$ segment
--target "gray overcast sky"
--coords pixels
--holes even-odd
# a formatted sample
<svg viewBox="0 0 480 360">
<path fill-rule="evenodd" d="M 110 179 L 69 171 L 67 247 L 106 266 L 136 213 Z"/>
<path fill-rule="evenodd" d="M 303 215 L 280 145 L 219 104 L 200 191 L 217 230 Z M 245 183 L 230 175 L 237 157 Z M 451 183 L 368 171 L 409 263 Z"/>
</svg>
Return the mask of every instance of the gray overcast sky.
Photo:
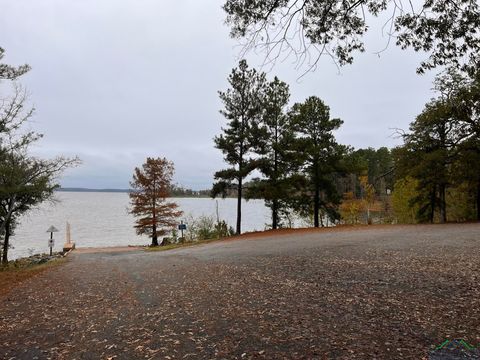
<svg viewBox="0 0 480 360">
<path fill-rule="evenodd" d="M 77 155 L 84 161 L 81 166 L 67 172 L 62 181 L 64 187 L 127 188 L 134 167 L 142 164 L 146 157 L 164 156 L 174 161 L 176 169 L 175 182 L 195 189 L 210 188 L 215 171 L 224 166 L 220 152 L 213 147 L 213 137 L 218 134 L 224 121 L 218 111 L 222 107 L 216 92 L 227 88 L 227 76 L 237 63 L 240 50 L 235 40 L 229 38 L 220 0 L 0 0 L 0 46 L 6 50 L 5 62 L 12 64 L 29 63 L 34 69 L 20 80 L 28 89 L 37 111 L 32 127 L 46 135 L 35 150 L 40 156 Z M 325 59 L 318 70 L 298 80 L 300 74 L 289 60 L 279 64 L 269 73 L 270 78 L 276 75 L 291 85 L 292 102 L 301 101 L 311 95 L 317 95 L 330 106 L 332 116 L 343 118 L 344 124 L 337 134 L 338 142 L 358 147 L 394 146 L 400 141 L 391 137 L 393 128 L 406 128 L 432 96 L 431 88 L 433 73 L 417 76 L 415 70 L 424 55 L 401 50 L 392 45 L 380 57 L 374 54 L 386 45 L 379 26 L 366 37 L 367 52 L 356 57 L 354 65 L 342 68 L 340 73 L 329 59 Z M 248 62 L 253 66 L 260 66 L 264 57 L 251 54 Z"/>
</svg>

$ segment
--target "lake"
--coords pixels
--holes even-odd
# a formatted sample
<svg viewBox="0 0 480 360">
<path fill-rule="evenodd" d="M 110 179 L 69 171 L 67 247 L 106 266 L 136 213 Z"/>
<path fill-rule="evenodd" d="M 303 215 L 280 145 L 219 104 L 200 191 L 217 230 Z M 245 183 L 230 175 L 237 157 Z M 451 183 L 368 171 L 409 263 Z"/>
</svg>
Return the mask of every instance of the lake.
<svg viewBox="0 0 480 360">
<path fill-rule="evenodd" d="M 71 237 L 78 247 L 97 247 L 139 245 L 148 245 L 150 241 L 149 237 L 136 235 L 134 228 L 134 217 L 128 213 L 129 198 L 127 193 L 77 192 L 57 192 L 55 195 L 56 203 L 45 203 L 21 218 L 20 223 L 11 239 L 12 247 L 9 252 L 9 260 L 30 255 L 35 253 L 48 252 L 48 244 L 49 234 L 45 232 L 52 224 L 60 231 L 54 234 L 55 244 L 54 251 L 61 251 L 66 238 L 66 221 L 71 224 Z M 203 215 L 216 217 L 216 202 L 218 201 L 219 218 L 234 227 L 236 223 L 236 199 L 229 198 L 216 200 L 208 198 L 175 198 L 171 200 L 176 202 L 185 215 L 181 217 L 188 225 L 188 219 L 192 216 L 196 218 Z M 242 232 L 264 230 L 270 221 L 270 212 L 262 200 L 243 201 L 242 210 Z"/>
</svg>

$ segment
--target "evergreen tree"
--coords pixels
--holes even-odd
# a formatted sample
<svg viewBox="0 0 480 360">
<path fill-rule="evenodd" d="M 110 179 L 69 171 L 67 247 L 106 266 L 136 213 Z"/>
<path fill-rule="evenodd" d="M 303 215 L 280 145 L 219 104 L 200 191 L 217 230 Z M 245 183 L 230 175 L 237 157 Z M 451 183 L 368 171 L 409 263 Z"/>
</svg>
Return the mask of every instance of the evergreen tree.
<svg viewBox="0 0 480 360">
<path fill-rule="evenodd" d="M 215 146 L 223 152 L 225 161 L 232 167 L 216 172 L 214 176 L 216 181 L 211 192 L 213 197 L 220 195 L 225 196 L 228 190 L 234 188 L 237 193 L 237 210 L 236 233 L 241 234 L 241 204 L 243 193 L 243 180 L 259 165 L 254 157 L 254 150 L 258 144 L 258 125 L 262 112 L 262 91 L 265 84 L 265 75 L 249 68 L 246 60 L 241 60 L 238 67 L 232 71 L 228 79 L 230 87 L 226 92 L 218 92 L 225 108 L 221 112 L 228 122 L 221 135 L 214 138 Z"/>
<path fill-rule="evenodd" d="M 392 189 L 394 180 L 392 168 L 393 168 L 393 161 L 391 153 L 389 149 L 385 147 L 382 147 L 377 150 L 373 148 L 361 149 L 356 150 L 355 152 L 359 157 L 361 162 L 365 164 L 365 169 L 368 175 L 368 183 L 374 185 L 377 195 L 381 195 L 385 194 L 387 189 Z"/>
<path fill-rule="evenodd" d="M 442 85 L 449 85 L 453 83 L 455 90 L 452 103 L 454 114 L 459 122 L 460 134 L 463 140 L 459 148 L 460 153 L 459 158 L 461 163 L 463 163 L 463 179 L 469 183 L 472 190 L 475 194 L 475 205 L 477 212 L 477 220 L 480 220 L 480 167 L 479 163 L 480 155 L 480 70 L 477 69 L 476 73 L 469 79 L 459 77 L 459 74 L 448 74 L 447 77 L 440 79 Z M 459 179 L 455 179 L 457 183 Z"/>
<path fill-rule="evenodd" d="M 24 65 L 17 67 L 12 66 L 7 64 L 0 63 L 0 80 L 14 80 L 20 76 L 24 74 L 30 70 L 30 66 L 28 65 Z M 5 50 L 4 49 L 0 47 L 0 61 L 4 58 L 5 54 Z"/>
<path fill-rule="evenodd" d="M 319 98 L 312 96 L 303 103 L 296 103 L 289 114 L 295 131 L 296 136 L 293 147 L 297 161 L 302 164 L 300 170 L 304 175 L 304 186 L 301 198 L 297 200 L 295 206 L 303 212 L 313 209 L 314 227 L 320 227 L 320 211 L 324 212 L 332 221 L 339 218 L 337 207 L 341 199 L 337 191 L 336 184 L 343 156 L 347 149 L 336 142 L 333 131 L 338 129 L 344 121 L 337 119 L 330 119 L 330 108 Z"/>
<path fill-rule="evenodd" d="M 44 160 L 38 159 L 15 152 L 3 152 L 0 156 L 0 214 L 2 226 L 1 231 L 3 235 L 2 263 L 6 264 L 8 261 L 8 251 L 10 244 L 10 237 L 13 233 L 19 217 L 42 202 L 51 198 L 55 189 L 59 187 L 55 180 L 56 176 L 61 173 L 64 169 L 73 165 L 78 161 L 75 159 L 67 159 L 59 158 L 52 160 Z"/>
<path fill-rule="evenodd" d="M 247 197 L 257 197 L 265 199 L 266 205 L 271 209 L 272 217 L 272 229 L 277 229 L 280 225 L 280 212 L 288 211 L 285 207 L 285 200 L 289 194 L 293 159 L 291 157 L 290 145 L 293 138 L 293 133 L 291 125 L 285 111 L 290 95 L 288 85 L 275 77 L 273 81 L 269 82 L 265 87 L 262 98 L 262 104 L 263 110 L 260 124 L 259 125 L 256 151 L 260 157 L 257 160 L 259 170 L 263 174 L 264 178 L 252 181 L 247 190 Z"/>
<path fill-rule="evenodd" d="M 419 220 L 434 222 L 437 211 L 441 222 L 447 221 L 447 207 L 454 208 L 447 205 L 447 190 L 451 187 L 456 196 L 449 199 L 475 199 L 471 207 L 477 208 L 477 218 L 480 219 L 480 168 L 477 164 L 480 157 L 480 87 L 479 76 L 470 78 L 453 69 L 448 69 L 435 80 L 435 90 L 440 94 L 439 98 L 430 102 L 423 111 L 410 126 L 411 132 L 404 135 L 405 147 L 396 150 L 396 176 L 400 179 L 410 175 L 418 185 L 416 198 L 414 200 L 419 207 Z M 467 189 L 473 196 L 458 197 L 459 189 Z"/>
<path fill-rule="evenodd" d="M 459 145 L 452 171 L 452 183 L 457 187 L 465 184 L 468 185 L 464 189 L 472 195 L 471 197 L 472 201 L 471 207 L 476 210 L 476 220 L 480 222 L 480 138 L 473 137 L 464 141 Z"/>
<path fill-rule="evenodd" d="M 429 102 L 423 111 L 410 126 L 410 132 L 404 136 L 405 144 L 405 150 L 398 161 L 399 169 L 404 169 L 404 176 L 409 175 L 418 181 L 418 195 L 415 200 L 420 206 L 419 220 L 427 220 L 433 223 L 435 219 L 435 213 L 438 209 L 440 222 L 447 222 L 446 190 L 450 183 L 451 166 L 459 140 L 459 127 L 458 122 L 453 115 L 451 103 L 448 99 L 439 99 Z"/>
</svg>

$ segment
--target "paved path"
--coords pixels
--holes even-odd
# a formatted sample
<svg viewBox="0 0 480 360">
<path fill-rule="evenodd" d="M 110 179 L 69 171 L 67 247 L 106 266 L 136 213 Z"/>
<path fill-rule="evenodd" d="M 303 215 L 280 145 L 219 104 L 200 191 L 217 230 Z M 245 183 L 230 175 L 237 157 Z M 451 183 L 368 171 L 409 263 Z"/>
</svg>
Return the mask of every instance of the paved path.
<svg viewBox="0 0 480 360">
<path fill-rule="evenodd" d="M 178 359 L 223 358 L 426 359 L 432 347 L 448 338 L 462 338 L 475 345 L 480 343 L 480 224 L 461 225 L 376 227 L 288 234 L 220 242 L 164 252 L 147 252 L 136 249 L 128 251 L 79 251 L 72 254 L 67 263 L 28 281 L 6 296 L 0 295 L 0 359 Z"/>
</svg>

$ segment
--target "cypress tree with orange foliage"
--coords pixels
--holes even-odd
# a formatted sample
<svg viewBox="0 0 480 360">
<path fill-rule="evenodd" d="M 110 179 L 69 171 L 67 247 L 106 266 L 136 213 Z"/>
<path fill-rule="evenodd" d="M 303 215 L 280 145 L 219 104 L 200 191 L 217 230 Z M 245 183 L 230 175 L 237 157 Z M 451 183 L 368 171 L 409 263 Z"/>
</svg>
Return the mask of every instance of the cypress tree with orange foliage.
<svg viewBox="0 0 480 360">
<path fill-rule="evenodd" d="M 170 195 L 170 191 L 172 179 L 174 172 L 174 163 L 164 158 L 147 158 L 146 163 L 142 164 L 142 168 L 135 168 L 134 172 L 133 179 L 130 183 L 132 190 L 129 195 L 131 204 L 130 213 L 136 217 L 135 229 L 138 235 L 148 235 L 152 240 L 151 246 L 159 246 L 158 237 L 167 234 L 170 230 L 176 226 L 178 217 L 182 215 L 182 211 L 178 210 L 178 205 L 173 202 L 168 202 L 167 199 Z"/>
</svg>

